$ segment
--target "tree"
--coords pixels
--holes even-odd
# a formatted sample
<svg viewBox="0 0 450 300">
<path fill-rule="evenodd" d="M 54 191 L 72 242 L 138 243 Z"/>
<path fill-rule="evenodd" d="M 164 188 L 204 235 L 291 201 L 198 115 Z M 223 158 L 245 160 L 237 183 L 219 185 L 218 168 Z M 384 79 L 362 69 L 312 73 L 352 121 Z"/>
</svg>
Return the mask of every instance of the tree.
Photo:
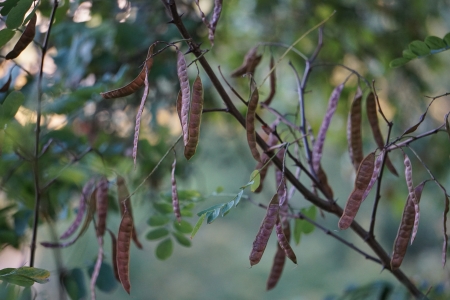
<svg viewBox="0 0 450 300">
<path fill-rule="evenodd" d="M 236 7 L 215 0 L 214 7 L 200 9 L 191 1 L 164 1 L 158 4 L 125 1 L 98 3 L 42 2 L 7 0 L 1 10 L 6 28 L 0 32 L 5 74 L 3 81 L 1 178 L 6 199 L 1 211 L 3 216 L 1 244 L 19 248 L 31 244 L 28 266 L 35 267 L 37 253 L 53 253 L 56 264 L 54 277 L 61 280 L 60 299 L 67 294 L 72 298 L 96 297 L 96 289 L 111 293 L 119 283 L 130 294 L 133 269 L 130 247 L 146 248 L 141 241 L 142 232 L 147 230 L 146 239 L 157 242 L 155 253 L 160 260 L 169 259 L 175 243 L 189 247 L 205 227 L 220 217 L 229 218 L 243 208 L 262 219 L 261 227 L 248 229 L 256 235 L 252 249 L 247 241 L 251 267 L 259 263 L 273 230 L 278 241 L 273 270 L 269 272 L 268 290 L 276 286 L 287 255 L 294 263 L 301 262 L 301 248 L 291 247 L 316 228 L 347 247 L 353 260 L 364 258 L 375 264 L 412 295 L 421 299 L 427 291 L 400 268 L 411 233 L 420 244 L 419 205 L 423 188 L 435 183 L 444 202 L 435 205 L 433 219 L 443 213 L 443 265 L 447 251 L 446 216 L 449 209 L 443 168 L 421 149 L 433 135 L 433 149 L 448 149 L 448 109 L 442 106 L 439 124 L 427 117 L 426 112 L 447 95 L 432 97 L 422 116 L 403 111 L 394 117 L 385 92 L 387 85 L 370 79 L 375 74 L 361 71 L 360 55 L 368 61 L 383 57 L 374 64 L 385 66 L 397 56 L 401 45 L 393 51 L 387 47 L 375 47 L 377 40 L 409 42 L 424 33 L 411 29 L 411 33 L 378 36 L 362 25 L 363 35 L 345 23 L 362 24 L 357 5 L 350 7 L 326 3 L 322 6 L 307 2 L 289 5 L 289 19 L 284 3 L 238 2 Z M 213 154 L 232 149 L 226 138 L 243 141 L 226 158 L 244 162 L 231 168 L 235 174 L 254 164 L 245 181 L 225 187 L 193 187 L 189 180 L 201 175 L 191 170 L 208 158 L 208 143 Z M 2 269 L 5 294 L 27 297 L 32 290 L 19 291 L 14 285 L 29 286 L 35 282 L 43 283 L 49 274 L 44 269 Z M 406 208 L 385 228 L 393 233 L 401 222 L 392 254 L 379 231 L 379 211 L 392 198 L 403 198 L 394 204 Z M 96 260 L 83 255 L 84 265 L 62 259 L 62 247 L 85 247 L 91 224 L 95 227 Z M 413 42 L 401 63 L 447 47 L 445 38 L 427 38 L 423 44 Z M 348 292 L 348 298 L 377 293 L 399 297 L 390 281 L 365 285 Z M 409 20 L 400 7 L 367 4 L 362 10 L 367 13 L 373 10 L 392 20 Z M 345 153 L 347 161 L 341 172 L 356 175 L 355 183 L 336 193 L 338 172 L 335 161 Z M 264 28 L 243 47 L 240 34 L 227 33 L 239 21 L 242 32 L 259 24 Z M 277 25 L 281 14 L 286 21 L 309 11 L 315 14 L 304 18 L 301 34 L 288 23 Z M 370 212 L 362 212 L 354 219 L 361 203 L 368 195 L 374 205 Z M 424 88 L 426 81 L 406 68 L 399 71 Z M 264 177 L 269 167 L 276 170 L 276 182 Z M 266 21 L 257 23 L 245 13 L 251 10 Z M 350 229 L 360 240 L 356 244 L 350 235 L 336 229 Z M 336 125 L 336 118 L 346 119 L 348 113 L 349 127 Z M 228 197 L 225 202 L 211 201 L 207 194 L 217 197 Z M 344 148 L 344 135 L 348 135 L 350 158 Z M 143 228 L 138 216 L 144 216 L 150 228 Z M 222 69 L 213 67 L 211 62 L 227 63 Z M 446 296 L 437 289 L 432 289 L 433 297 Z M 49 228 L 50 236 L 40 238 L 44 228 Z M 182 134 L 178 137 L 170 132 L 177 130 L 180 123 Z M 272 33 L 267 43 L 263 36 L 265 30 Z M 441 151 L 435 155 L 437 160 L 448 155 Z M 348 198 L 346 205 L 335 193 Z M 91 286 L 85 287 L 86 270 Z M 247 52 L 240 67 L 236 63 Z M 364 102 L 367 118 L 360 110 Z M 219 125 L 233 133 L 222 133 Z M 275 33 L 286 32 L 287 39 Z M 58 226 L 66 219 L 72 223 Z M 387 174 L 386 168 L 399 178 Z M 188 219 L 196 213 L 199 219 Z M 253 8 L 239 6 L 253 4 Z"/>
</svg>

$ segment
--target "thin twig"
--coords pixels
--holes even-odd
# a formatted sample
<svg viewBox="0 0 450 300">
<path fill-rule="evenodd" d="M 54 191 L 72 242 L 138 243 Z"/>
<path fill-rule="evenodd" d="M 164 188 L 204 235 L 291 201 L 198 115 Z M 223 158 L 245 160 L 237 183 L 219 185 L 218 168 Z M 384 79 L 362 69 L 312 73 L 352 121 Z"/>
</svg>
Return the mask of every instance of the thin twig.
<svg viewBox="0 0 450 300">
<path fill-rule="evenodd" d="M 48 30 L 45 36 L 44 43 L 42 47 L 41 60 L 37 86 L 38 91 L 37 92 L 36 124 L 35 135 L 35 146 L 33 166 L 34 179 L 35 197 L 34 217 L 33 226 L 33 230 L 31 243 L 30 256 L 30 267 L 34 266 L 36 243 L 40 209 L 41 193 L 39 185 L 39 162 L 40 128 L 41 117 L 42 101 L 43 92 L 42 89 L 43 69 L 45 56 L 47 51 L 50 34 L 55 16 L 56 11 L 59 3 L 58 0 L 54 0 L 50 18 Z"/>
</svg>

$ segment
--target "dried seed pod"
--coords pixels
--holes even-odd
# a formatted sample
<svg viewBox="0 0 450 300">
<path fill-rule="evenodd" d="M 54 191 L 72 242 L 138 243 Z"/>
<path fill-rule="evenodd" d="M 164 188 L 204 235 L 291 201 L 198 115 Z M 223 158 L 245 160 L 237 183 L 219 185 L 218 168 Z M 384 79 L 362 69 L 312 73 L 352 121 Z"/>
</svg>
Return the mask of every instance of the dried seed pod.
<svg viewBox="0 0 450 300">
<path fill-rule="evenodd" d="M 274 58 L 275 57 L 271 56 L 270 63 L 270 70 L 274 70 L 270 73 L 270 90 L 269 94 L 265 100 L 262 102 L 266 105 L 269 106 L 271 103 L 276 92 L 276 69 L 274 69 L 274 65 L 275 66 Z"/>
<path fill-rule="evenodd" d="M 262 58 L 262 55 L 257 55 L 257 47 L 253 47 L 245 55 L 243 64 L 237 69 L 235 70 L 231 73 L 231 77 L 238 77 L 249 73 L 253 74 L 257 66 L 260 62 Z"/>
<path fill-rule="evenodd" d="M 417 212 L 419 207 L 415 205 L 415 210 L 416 214 L 415 215 L 413 231 L 411 237 L 411 245 L 413 241 L 414 240 L 417 233 L 419 221 L 420 213 Z M 420 201 L 423 189 L 426 182 L 427 181 L 423 181 L 422 183 L 415 187 L 414 191 L 415 193 L 415 197 L 417 201 L 418 204 Z"/>
<path fill-rule="evenodd" d="M 105 231 L 108 206 L 108 182 L 106 178 L 102 177 L 97 185 L 96 193 L 97 209 L 97 220 L 98 218 L 97 227 L 97 236 L 103 236 Z"/>
<path fill-rule="evenodd" d="M 279 203 L 278 196 L 276 193 L 271 200 L 267 209 L 266 214 L 259 229 L 259 231 L 253 243 L 253 247 L 251 253 L 249 257 L 250 261 L 250 265 L 252 266 L 258 263 L 261 259 L 274 226 L 276 222 L 277 217 L 279 210 Z"/>
<path fill-rule="evenodd" d="M 323 188 L 325 196 L 329 199 L 333 199 L 334 196 L 333 191 L 331 187 L 328 182 L 328 180 L 326 174 L 320 164 L 319 165 L 319 169 L 317 175 L 318 179 L 320 183 Z"/>
<path fill-rule="evenodd" d="M 129 270 L 130 250 L 131 238 L 134 226 L 133 225 L 133 220 L 131 214 L 125 209 L 120 225 L 118 234 L 117 247 L 117 265 L 120 282 L 127 293 L 130 294 L 131 285 L 129 278 Z"/>
<path fill-rule="evenodd" d="M 248 108 L 246 118 L 246 125 L 247 139 L 249 147 L 251 151 L 252 155 L 257 162 L 261 161 L 260 155 L 256 145 L 255 122 L 256 109 L 257 109 L 259 97 L 258 90 L 259 89 L 255 88 L 252 94 L 248 103 Z"/>
<path fill-rule="evenodd" d="M 96 299 L 95 286 L 98 278 L 102 263 L 103 257 L 103 236 L 99 236 L 97 237 L 99 245 L 99 246 L 97 258 L 91 277 L 90 284 L 91 295 L 91 299 L 94 300 Z"/>
<path fill-rule="evenodd" d="M 215 3 L 212 17 L 208 27 L 209 29 L 209 33 L 208 37 L 211 43 L 211 45 L 214 45 L 214 40 L 216 27 L 220 17 L 222 9 L 222 0 L 214 0 Z"/>
<path fill-rule="evenodd" d="M 112 259 L 112 263 L 113 267 L 114 275 L 117 281 L 120 282 L 120 279 L 117 266 L 117 242 L 116 238 L 114 234 L 111 230 L 107 229 L 109 233 L 111 238 L 112 254 L 111 253 Z"/>
<path fill-rule="evenodd" d="M 279 243 L 277 243 L 277 251 L 274 258 L 272 268 L 268 278 L 266 287 L 268 291 L 269 290 L 273 289 L 276 285 L 280 278 L 283 270 L 286 258 L 285 251 L 281 248 Z M 286 215 L 282 215 L 281 223 L 283 227 L 283 231 L 287 241 L 290 241 L 291 234 L 289 221 Z M 284 201 L 286 202 L 280 207 L 280 213 L 288 214 L 288 201 Z"/>
<path fill-rule="evenodd" d="M 362 200 L 363 201 L 366 199 L 376 181 L 377 181 L 379 173 L 381 169 L 381 167 L 385 153 L 383 150 L 378 157 L 376 159 L 374 165 L 374 170 L 368 186 L 364 193 Z"/>
<path fill-rule="evenodd" d="M 140 106 L 137 113 L 136 117 L 135 130 L 133 144 L 133 148 L 132 155 L 134 163 L 134 167 L 136 167 L 137 152 L 139 137 L 141 119 L 142 115 L 145 105 L 145 103 L 149 93 L 148 74 L 146 71 L 144 82 L 145 86 L 143 95 L 142 96 Z"/>
<path fill-rule="evenodd" d="M 192 99 L 189 112 L 188 136 L 189 136 L 187 144 L 184 151 L 184 154 L 187 160 L 188 160 L 195 154 L 199 139 L 200 135 L 200 129 L 201 121 L 203 106 L 203 88 L 201 79 L 198 75 L 193 84 Z"/>
<path fill-rule="evenodd" d="M 312 164 L 316 175 L 319 171 L 320 162 L 322 155 L 324 143 L 327 131 L 329 127 L 332 118 L 336 110 L 339 98 L 345 84 L 341 84 L 335 88 L 332 93 L 330 97 L 327 110 L 319 131 L 316 142 L 314 144 L 312 156 Z"/>
<path fill-rule="evenodd" d="M 414 214 L 415 216 L 414 204 L 409 194 L 405 205 L 403 213 L 402 218 L 394 244 L 393 252 L 390 265 L 392 270 L 395 270 L 399 268 L 401 264 L 406 253 L 407 248 L 409 239 L 411 234 L 414 223 Z"/>
<path fill-rule="evenodd" d="M 347 136 L 349 153 L 351 162 L 354 166 L 355 170 L 357 170 L 359 165 L 363 158 L 363 148 L 362 141 L 361 126 L 362 114 L 361 110 L 362 92 L 360 88 L 358 87 L 355 97 L 352 103 L 350 111 L 348 116 L 347 131 Z"/>
<path fill-rule="evenodd" d="M 153 54 L 154 44 L 149 47 L 147 56 L 144 67 L 136 78 L 131 82 L 121 88 L 102 93 L 101 92 L 101 96 L 105 99 L 109 99 L 123 97 L 127 96 L 136 92 L 139 88 L 143 86 L 148 73 L 149 73 L 153 64 L 153 58 L 151 57 Z"/>
<path fill-rule="evenodd" d="M 286 178 L 285 177 L 282 171 L 277 168 L 276 167 L 275 172 L 277 190 L 280 206 L 283 206 L 286 200 L 287 194 Z M 284 161 L 285 150 L 283 147 L 277 154 L 278 159 L 282 161 Z"/>
<path fill-rule="evenodd" d="M 280 247 L 282 248 L 286 255 L 293 263 L 297 264 L 297 261 L 296 256 L 291 247 L 288 240 L 284 233 L 283 229 L 279 216 L 277 216 L 276 226 L 276 230 L 278 242 Z"/>
<path fill-rule="evenodd" d="M 14 47 L 13 50 L 8 53 L 5 58 L 8 60 L 9 59 L 13 59 L 19 56 L 22 52 L 33 40 L 35 35 L 35 31 L 36 21 L 37 19 L 36 14 L 33 14 L 26 28 Z"/>
<path fill-rule="evenodd" d="M 409 195 L 414 204 L 415 214 L 415 218 L 412 236 L 411 237 L 411 244 L 412 244 L 415 238 L 418 228 L 420 215 L 419 202 L 417 197 L 415 191 L 412 178 L 412 167 L 411 162 L 409 158 L 406 154 L 404 154 L 405 176 L 406 181 Z"/>
<path fill-rule="evenodd" d="M 188 142 L 189 138 L 189 125 L 188 125 L 190 102 L 190 89 L 188 77 L 187 72 L 187 67 L 185 57 L 181 51 L 177 50 L 177 72 L 180 83 L 180 86 L 182 98 L 181 103 L 181 122 L 183 134 L 184 145 L 186 146 Z"/>
<path fill-rule="evenodd" d="M 130 214 L 131 218 L 133 218 L 131 202 L 131 200 L 129 192 L 126 186 L 125 180 L 123 177 L 119 176 L 117 178 L 118 198 L 121 215 L 123 216 L 126 210 Z M 132 238 L 136 246 L 140 249 L 142 249 L 142 245 L 138 239 L 134 224 L 133 223 L 132 234 Z"/>
<path fill-rule="evenodd" d="M 173 211 L 178 222 L 179 224 L 181 221 L 181 215 L 180 211 L 178 195 L 177 191 L 177 187 L 175 175 L 176 163 L 176 158 L 175 156 L 172 166 L 171 178 L 172 190 L 172 201 Z"/>
<path fill-rule="evenodd" d="M 376 104 L 375 100 L 375 96 L 372 91 L 367 97 L 366 102 L 366 110 L 368 118 L 373 135 L 375 141 L 377 145 L 380 150 L 384 148 L 384 140 L 382 134 L 380 130 L 378 121 Z M 386 156 L 386 166 L 393 175 L 398 176 L 398 174 L 394 166 L 388 156 Z"/>
<path fill-rule="evenodd" d="M 374 169 L 375 154 L 372 152 L 365 157 L 361 163 L 358 169 L 355 180 L 355 186 L 347 201 L 343 214 L 340 219 L 338 225 L 339 229 L 343 230 L 348 228 L 351 224 L 357 213 L 361 204 L 363 195 L 367 188 L 372 177 Z"/>
<path fill-rule="evenodd" d="M 77 214 L 75 219 L 71 225 L 60 237 L 60 239 L 65 239 L 69 237 L 77 230 L 80 225 L 84 215 L 85 215 L 87 204 L 94 189 L 96 180 L 95 178 L 91 178 L 83 187 Z"/>
<path fill-rule="evenodd" d="M 277 247 L 277 251 L 275 255 L 270 273 L 266 285 L 266 290 L 270 290 L 274 288 L 278 282 L 281 276 L 284 266 L 286 258 L 286 255 L 283 249 L 278 245 Z"/>
</svg>

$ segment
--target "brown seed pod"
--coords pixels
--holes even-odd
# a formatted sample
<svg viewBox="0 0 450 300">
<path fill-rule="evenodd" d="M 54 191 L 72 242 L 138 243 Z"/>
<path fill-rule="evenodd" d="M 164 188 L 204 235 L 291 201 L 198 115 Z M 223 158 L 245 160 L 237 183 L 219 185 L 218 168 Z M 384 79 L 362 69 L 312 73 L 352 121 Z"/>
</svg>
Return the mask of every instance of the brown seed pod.
<svg viewBox="0 0 450 300">
<path fill-rule="evenodd" d="M 366 199 L 376 181 L 377 181 L 379 173 L 380 172 L 382 163 L 385 153 L 383 150 L 378 157 L 376 159 L 374 165 L 374 170 L 368 186 L 364 193 L 362 200 L 363 201 Z"/>
<path fill-rule="evenodd" d="M 362 141 L 361 126 L 362 114 L 361 110 L 362 92 L 360 88 L 358 88 L 353 101 L 351 107 L 348 117 L 347 130 L 347 136 L 349 153 L 351 162 L 354 166 L 355 170 L 357 170 L 359 165 L 363 158 L 363 148 Z"/>
<path fill-rule="evenodd" d="M 91 178 L 83 187 L 79 205 L 77 215 L 75 219 L 71 225 L 60 237 L 60 239 L 65 239 L 69 237 L 77 230 L 80 225 L 84 215 L 85 215 L 87 204 L 94 189 L 95 185 L 96 178 Z"/>
<path fill-rule="evenodd" d="M 193 84 L 192 99 L 189 112 L 189 122 L 188 127 L 189 133 L 189 137 L 187 145 L 185 147 L 184 154 L 187 160 L 189 160 L 195 154 L 197 147 L 200 135 L 200 129 L 201 121 L 203 106 L 203 88 L 201 79 L 198 75 Z"/>
<path fill-rule="evenodd" d="M 140 106 L 137 113 L 136 117 L 135 130 L 133 144 L 133 148 L 132 155 L 134 163 L 134 167 L 136 168 L 137 151 L 138 147 L 139 136 L 141 119 L 142 115 L 145 105 L 145 103 L 149 93 L 148 74 L 146 71 L 144 82 L 145 86 L 143 95 L 142 96 Z"/>
<path fill-rule="evenodd" d="M 130 214 L 131 218 L 133 218 L 131 202 L 131 200 L 129 192 L 126 186 L 125 180 L 123 177 L 119 176 L 117 178 L 118 198 L 121 215 L 123 216 L 125 212 L 125 209 Z M 142 249 L 142 245 L 138 239 L 134 225 L 133 223 L 132 234 L 132 238 L 136 246 L 140 249 Z"/>
<path fill-rule="evenodd" d="M 276 230 L 276 232 L 279 245 L 283 250 L 288 258 L 294 263 L 297 264 L 297 261 L 296 256 L 291 247 L 288 240 L 284 233 L 283 229 L 279 216 L 277 216 L 276 225 L 275 224 Z"/>
<path fill-rule="evenodd" d="M 278 282 L 281 276 L 284 266 L 286 258 L 286 255 L 283 249 L 278 245 L 277 250 L 275 255 L 270 273 L 266 285 L 266 290 L 270 290 L 274 288 Z"/>
<path fill-rule="evenodd" d="M 276 92 L 276 69 L 274 69 L 274 65 L 275 66 L 274 58 L 275 57 L 271 56 L 270 63 L 270 70 L 274 70 L 270 73 L 270 90 L 269 94 L 265 100 L 262 102 L 266 105 L 269 106 L 271 103 Z"/>
<path fill-rule="evenodd" d="M 154 44 L 149 47 L 147 56 L 144 67 L 136 78 L 131 82 L 121 88 L 102 93 L 101 92 L 101 96 L 105 99 L 109 99 L 123 97 L 130 95 L 137 91 L 141 87 L 145 84 L 145 79 L 150 71 L 153 64 L 153 58 L 151 57 L 153 53 Z"/>
<path fill-rule="evenodd" d="M 113 267 L 114 275 L 117 281 L 120 282 L 120 279 L 117 266 L 117 242 L 116 238 L 114 234 L 111 230 L 107 229 L 109 233 L 111 238 L 112 254 L 111 253 L 112 259 L 112 263 Z"/>
<path fill-rule="evenodd" d="M 97 185 L 96 193 L 97 209 L 97 220 L 98 218 L 97 225 L 97 236 L 103 236 L 105 231 L 108 206 L 108 182 L 106 178 L 102 177 Z"/>
<path fill-rule="evenodd" d="M 222 0 L 214 0 L 215 3 L 212 17 L 208 27 L 209 29 L 209 33 L 208 37 L 211 43 L 211 45 L 214 45 L 214 40 L 216 27 L 220 17 L 222 9 Z"/>
<path fill-rule="evenodd" d="M 279 203 L 278 196 L 276 193 L 271 200 L 267 209 L 266 214 L 259 229 L 259 231 L 253 243 L 253 247 L 251 253 L 249 257 L 250 261 L 250 265 L 252 266 L 258 263 L 261 259 L 274 226 L 276 222 L 277 217 L 279 210 Z"/>
<path fill-rule="evenodd" d="M 277 243 L 277 251 L 274 258 L 271 271 L 268 278 L 266 287 L 268 291 L 274 288 L 278 282 L 281 276 L 284 266 L 286 258 L 285 251 L 281 248 L 279 243 Z M 286 202 L 280 207 L 280 213 L 284 213 L 281 219 L 281 223 L 283 227 L 283 231 L 287 241 L 290 241 L 291 234 L 289 221 L 285 214 L 289 213 L 288 212 L 288 201 L 284 201 Z"/>
<path fill-rule="evenodd" d="M 407 248 L 409 239 L 413 228 L 415 215 L 414 204 L 410 196 L 408 195 L 405 205 L 403 213 L 402 218 L 394 244 L 393 252 L 390 265 L 392 270 L 395 270 L 399 268 L 401 264 L 406 253 Z"/>
<path fill-rule="evenodd" d="M 372 152 L 365 157 L 361 163 L 358 169 L 355 180 L 354 188 L 347 201 L 343 214 L 340 219 L 338 225 L 339 229 L 343 230 L 348 228 L 351 224 L 357 213 L 362 202 L 362 198 L 367 188 L 372 176 L 374 169 L 375 154 Z"/>
<path fill-rule="evenodd" d="M 329 127 L 332 118 L 336 110 L 339 98 L 345 84 L 341 84 L 335 88 L 332 93 L 330 97 L 327 110 L 319 131 L 316 142 L 314 144 L 312 155 L 312 164 L 316 175 L 319 171 L 320 162 L 322 155 L 324 143 L 327 131 Z"/>
<path fill-rule="evenodd" d="M 257 109 L 259 97 L 258 90 L 259 89 L 255 88 L 252 94 L 248 103 L 248 108 L 246 118 L 246 123 L 247 141 L 253 157 L 258 162 L 262 161 L 260 155 L 256 145 L 255 122 L 256 109 Z"/>
<path fill-rule="evenodd" d="M 26 28 L 14 47 L 13 50 L 8 53 L 5 58 L 8 60 L 9 59 L 13 59 L 19 56 L 22 52 L 33 40 L 35 35 L 35 31 L 36 21 L 37 19 L 36 14 L 33 14 Z"/>
<path fill-rule="evenodd" d="M 327 176 L 320 164 L 319 165 L 319 170 L 317 174 L 318 178 L 318 179 L 323 188 L 325 196 L 329 199 L 333 199 L 334 196 L 333 191 L 331 187 L 328 182 Z"/>
<path fill-rule="evenodd" d="M 412 167 L 411 162 L 409 158 L 406 154 L 404 154 L 405 176 L 406 181 L 409 195 L 414 204 L 415 213 L 415 217 L 413 231 L 411 238 L 411 244 L 412 244 L 415 238 L 418 228 L 420 215 L 419 200 L 416 196 L 412 178 Z"/>
<path fill-rule="evenodd" d="M 245 55 L 243 64 L 237 69 L 235 70 L 231 73 L 231 77 L 238 77 L 249 73 L 253 74 L 257 66 L 260 62 L 262 58 L 262 55 L 257 55 L 257 47 L 253 47 Z"/>
<path fill-rule="evenodd" d="M 130 250 L 131 238 L 133 230 L 133 220 L 131 214 L 125 209 L 120 225 L 118 234 L 117 247 L 117 265 L 120 282 L 127 293 L 130 294 L 131 285 L 129 278 L 129 270 Z"/>
<path fill-rule="evenodd" d="M 375 141 L 377 145 L 380 150 L 384 148 L 384 140 L 382 134 L 380 130 L 379 125 L 377 114 L 377 109 L 376 105 L 375 96 L 372 91 L 367 97 L 366 102 L 366 110 L 368 118 L 373 135 Z M 386 156 L 386 166 L 393 175 L 398 176 L 398 174 L 394 166 L 388 156 Z"/>
<path fill-rule="evenodd" d="M 176 158 L 175 156 L 172 166 L 171 178 L 172 190 L 172 201 L 173 211 L 178 222 L 179 224 L 181 221 L 181 215 L 180 211 L 178 195 L 177 191 L 177 187 L 175 175 L 176 163 Z"/>
<path fill-rule="evenodd" d="M 286 178 L 285 177 L 282 171 L 277 168 L 276 167 L 275 172 L 277 190 L 280 206 L 283 206 L 286 200 L 287 194 Z M 285 150 L 283 147 L 277 154 L 278 159 L 282 161 L 284 161 Z"/>
<path fill-rule="evenodd" d="M 189 138 L 189 119 L 190 97 L 190 89 L 188 77 L 187 72 L 187 67 L 185 57 L 181 51 L 177 50 L 177 72 L 180 83 L 181 95 L 182 95 L 181 106 L 181 122 L 183 134 L 184 145 L 186 146 L 188 142 Z"/>
</svg>

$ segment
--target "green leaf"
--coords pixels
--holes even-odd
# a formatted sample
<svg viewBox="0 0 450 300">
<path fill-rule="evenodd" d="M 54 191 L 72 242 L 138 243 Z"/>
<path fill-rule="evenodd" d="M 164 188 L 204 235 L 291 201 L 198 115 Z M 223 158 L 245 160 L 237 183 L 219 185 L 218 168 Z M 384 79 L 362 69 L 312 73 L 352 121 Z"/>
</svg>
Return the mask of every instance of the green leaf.
<svg viewBox="0 0 450 300">
<path fill-rule="evenodd" d="M 216 209 L 207 213 L 207 223 L 210 224 L 220 215 L 221 208 L 216 208 Z"/>
<path fill-rule="evenodd" d="M 104 292 L 109 293 L 113 291 L 117 288 L 118 284 L 117 280 L 115 278 L 113 269 L 111 265 L 103 261 L 100 268 L 99 272 L 98 277 L 95 284 L 98 289 Z M 96 261 L 94 260 L 91 264 L 88 269 L 88 273 L 91 278 L 94 270 Z"/>
<path fill-rule="evenodd" d="M 200 216 L 206 213 L 214 210 L 218 208 L 220 208 L 225 204 L 223 203 L 219 204 L 218 204 L 210 207 L 197 213 L 198 216 Z"/>
<path fill-rule="evenodd" d="M 216 193 L 219 194 L 223 192 L 224 190 L 225 189 L 221 186 L 218 186 L 216 189 Z"/>
<path fill-rule="evenodd" d="M 444 37 L 443 39 L 447 46 L 450 46 L 450 33 L 447 33 Z"/>
<path fill-rule="evenodd" d="M 425 42 L 424 42 L 418 40 L 411 42 L 409 45 L 409 49 L 415 54 L 420 57 L 421 56 L 425 56 L 429 54 L 430 54 L 430 49 Z"/>
<path fill-rule="evenodd" d="M 188 222 L 184 220 L 181 220 L 181 221 L 179 224 L 177 220 L 175 220 L 173 224 L 174 228 L 178 231 L 185 234 L 191 233 L 193 229 L 192 225 Z"/>
<path fill-rule="evenodd" d="M 7 42 L 11 40 L 11 39 L 15 34 L 15 32 L 13 30 L 5 28 L 0 31 L 0 48 L 4 46 Z"/>
<path fill-rule="evenodd" d="M 21 293 L 20 292 L 20 297 L 16 300 L 26 300 L 33 299 L 31 291 L 31 288 L 30 287 L 26 287 L 26 289 L 25 287 Z"/>
<path fill-rule="evenodd" d="M 184 234 L 177 232 L 172 232 L 172 234 L 180 245 L 187 247 L 189 247 L 191 246 L 191 242 Z"/>
<path fill-rule="evenodd" d="M 153 204 L 154 208 L 159 212 L 163 214 L 165 214 L 172 213 L 173 209 L 172 205 L 168 203 L 164 202 L 156 202 L 154 203 Z"/>
<path fill-rule="evenodd" d="M 157 228 L 147 233 L 146 238 L 149 240 L 154 240 L 159 239 L 168 235 L 169 235 L 169 231 L 165 228 Z"/>
<path fill-rule="evenodd" d="M 427 36 L 425 40 L 426 45 L 432 50 L 437 50 L 442 49 L 447 47 L 446 43 L 441 39 L 439 37 L 433 36 Z"/>
<path fill-rule="evenodd" d="M 6 123 L 15 116 L 19 108 L 23 103 L 25 98 L 23 94 L 21 92 L 17 91 L 12 91 L 7 97 L 3 103 L 0 107 L 0 128 L 3 128 Z"/>
<path fill-rule="evenodd" d="M 13 274 L 11 275 L 7 275 L 0 277 L 0 281 L 1 280 L 8 283 L 24 287 L 29 287 L 33 285 L 34 283 L 34 281 L 27 277 Z"/>
<path fill-rule="evenodd" d="M 232 208 L 234 204 L 234 200 L 232 200 L 222 207 L 220 213 L 222 217 L 228 213 L 231 208 Z"/>
<path fill-rule="evenodd" d="M 34 281 L 35 282 L 43 284 L 44 283 L 48 282 L 48 277 L 50 276 L 50 272 L 44 269 L 37 268 L 31 267 L 21 267 L 16 270 L 16 274 L 19 275 L 26 277 Z"/>
<path fill-rule="evenodd" d="M 194 226 L 193 230 L 192 230 L 190 238 L 192 239 L 196 234 L 203 223 L 206 216 L 206 213 L 205 213 L 201 215 L 197 222 Z"/>
<path fill-rule="evenodd" d="M 17 28 L 22 25 L 26 12 L 28 11 L 31 6 L 33 2 L 33 0 L 20 0 L 15 7 L 12 8 L 8 15 L 6 22 L 6 27 L 10 29 L 14 29 Z"/>
<path fill-rule="evenodd" d="M 75 268 L 65 274 L 62 275 L 62 283 L 66 290 L 70 298 L 73 300 L 83 299 L 83 298 L 87 297 L 87 292 L 85 284 L 83 271 L 79 268 Z"/>
<path fill-rule="evenodd" d="M 392 68 L 396 68 L 404 65 L 410 61 L 410 59 L 407 59 L 403 57 L 402 58 L 398 58 L 391 61 L 389 65 Z"/>
<path fill-rule="evenodd" d="M 170 218 L 168 216 L 162 215 L 154 215 L 149 218 L 147 222 L 149 226 L 161 226 L 166 224 L 170 222 Z"/>
<path fill-rule="evenodd" d="M 173 251 L 173 241 L 169 238 L 168 238 L 159 243 L 159 244 L 156 249 L 156 257 L 161 260 L 165 260 L 169 258 L 171 255 Z"/>
<path fill-rule="evenodd" d="M 259 187 L 260 183 L 260 174 L 259 170 L 255 170 L 251 173 L 250 177 L 250 181 L 254 181 L 253 182 L 251 186 L 251 191 L 253 192 Z"/>
<path fill-rule="evenodd" d="M 1 4 L 3 4 L 3 7 L 0 13 L 2 16 L 6 16 L 10 12 L 12 8 L 16 6 L 19 1 L 20 0 L 7 0 Z"/>
<path fill-rule="evenodd" d="M 313 205 L 308 208 L 302 208 L 301 210 L 302 214 L 312 220 L 315 220 L 316 216 L 316 207 Z M 302 222 L 302 232 L 306 234 L 308 234 L 314 231 L 315 227 L 314 225 L 310 223 L 305 220 L 300 220 L 304 222 Z"/>
<path fill-rule="evenodd" d="M 411 60 L 417 58 L 417 54 L 416 56 L 411 50 L 407 49 L 403 50 L 403 57 L 409 60 Z"/>
<path fill-rule="evenodd" d="M 242 197 L 244 190 L 242 189 L 235 197 L 234 199 L 233 199 L 235 203 L 235 206 L 236 208 L 239 203 Z"/>
</svg>

